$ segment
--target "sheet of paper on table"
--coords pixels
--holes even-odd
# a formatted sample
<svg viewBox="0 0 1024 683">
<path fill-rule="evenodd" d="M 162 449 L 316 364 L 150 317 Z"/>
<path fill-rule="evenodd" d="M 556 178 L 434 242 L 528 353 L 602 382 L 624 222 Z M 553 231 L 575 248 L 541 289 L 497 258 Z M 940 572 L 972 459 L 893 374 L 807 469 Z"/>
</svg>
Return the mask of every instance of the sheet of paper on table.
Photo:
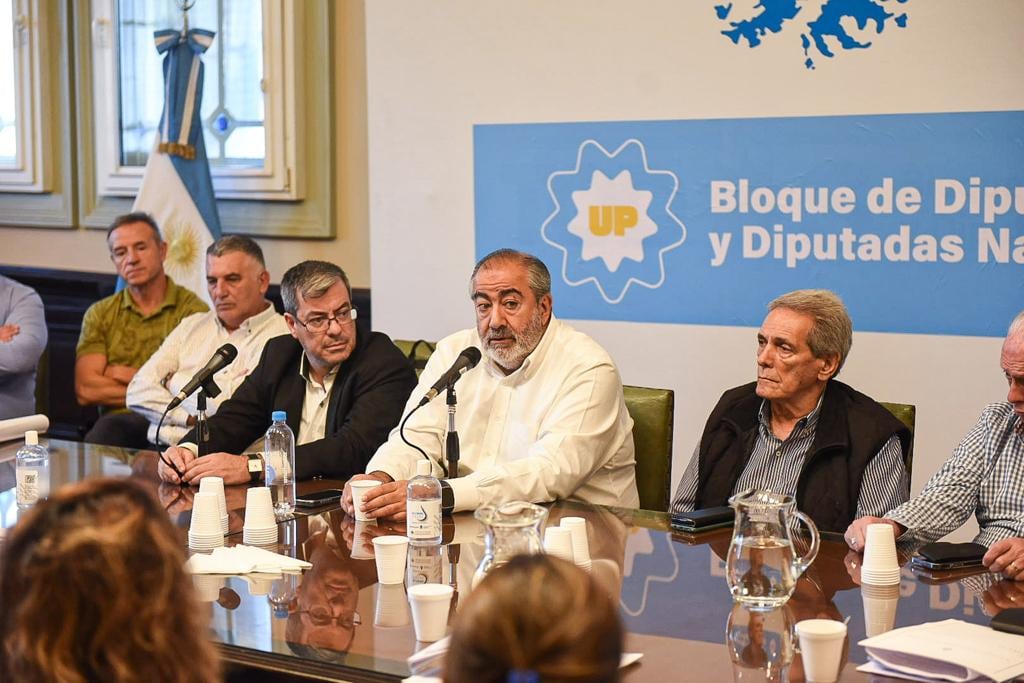
<svg viewBox="0 0 1024 683">
<path fill-rule="evenodd" d="M 1024 637 L 995 631 L 987 627 L 952 619 L 896 629 L 859 642 L 873 661 L 857 669 L 915 680 L 965 683 L 982 680 L 1006 681 L 1024 673 Z M 885 668 L 885 672 L 878 672 L 877 665 Z"/>
</svg>

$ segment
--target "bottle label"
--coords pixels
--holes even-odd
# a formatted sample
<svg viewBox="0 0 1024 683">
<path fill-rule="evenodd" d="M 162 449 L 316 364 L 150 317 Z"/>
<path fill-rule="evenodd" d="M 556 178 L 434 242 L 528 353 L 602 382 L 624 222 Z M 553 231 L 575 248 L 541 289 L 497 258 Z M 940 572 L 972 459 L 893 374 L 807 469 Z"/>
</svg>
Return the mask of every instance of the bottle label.
<svg viewBox="0 0 1024 683">
<path fill-rule="evenodd" d="M 21 505 L 31 505 L 37 503 L 39 498 L 39 471 L 34 469 L 18 468 L 16 472 L 16 504 Z"/>
<path fill-rule="evenodd" d="M 410 539 L 435 539 L 441 537 L 441 522 L 442 516 L 440 500 L 430 500 L 426 501 L 416 500 L 407 500 L 407 534 Z"/>
</svg>

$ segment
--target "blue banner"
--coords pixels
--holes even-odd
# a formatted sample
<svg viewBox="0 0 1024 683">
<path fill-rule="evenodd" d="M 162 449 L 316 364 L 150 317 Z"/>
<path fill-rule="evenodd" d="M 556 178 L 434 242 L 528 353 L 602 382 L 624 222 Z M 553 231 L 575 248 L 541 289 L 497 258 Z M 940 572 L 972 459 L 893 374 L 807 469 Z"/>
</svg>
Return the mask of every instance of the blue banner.
<svg viewBox="0 0 1024 683">
<path fill-rule="evenodd" d="M 592 123 L 480 125 L 474 126 L 476 255 L 507 245 L 539 255 L 552 271 L 556 311 L 565 318 L 647 322 L 758 326 L 768 301 L 780 293 L 799 288 L 829 288 L 843 296 L 858 331 L 1002 336 L 1010 319 L 1024 304 L 1024 112 L 959 113 Z"/>
</svg>

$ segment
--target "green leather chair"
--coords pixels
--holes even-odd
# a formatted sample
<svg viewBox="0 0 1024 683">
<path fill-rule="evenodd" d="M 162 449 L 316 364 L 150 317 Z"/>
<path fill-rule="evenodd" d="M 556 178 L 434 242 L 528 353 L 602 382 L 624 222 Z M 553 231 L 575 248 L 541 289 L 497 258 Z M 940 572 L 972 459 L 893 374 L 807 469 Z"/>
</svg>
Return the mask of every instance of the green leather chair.
<svg viewBox="0 0 1024 683">
<path fill-rule="evenodd" d="M 633 432 L 636 460 L 636 477 L 641 509 L 667 512 L 670 502 L 671 469 L 673 438 L 674 390 L 624 385 L 623 390 L 627 408 L 634 422 Z"/>
<path fill-rule="evenodd" d="M 905 466 L 909 479 L 912 472 L 913 450 L 913 446 L 916 418 L 916 406 L 911 404 L 880 402 L 880 404 L 888 410 L 910 430 L 911 435 L 910 446 L 905 456 Z"/>
<path fill-rule="evenodd" d="M 393 342 L 413 364 L 417 376 L 420 375 L 435 347 L 436 343 L 423 340 L 409 340 L 395 339 Z"/>
</svg>

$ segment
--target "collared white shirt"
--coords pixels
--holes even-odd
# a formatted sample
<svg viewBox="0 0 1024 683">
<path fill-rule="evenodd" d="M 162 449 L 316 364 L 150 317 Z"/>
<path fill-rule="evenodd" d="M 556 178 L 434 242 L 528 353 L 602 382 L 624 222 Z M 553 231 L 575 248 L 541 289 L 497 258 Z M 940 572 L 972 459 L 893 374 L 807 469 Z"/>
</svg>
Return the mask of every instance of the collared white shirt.
<svg viewBox="0 0 1024 683">
<path fill-rule="evenodd" d="M 328 372 L 321 383 L 311 377 L 307 356 L 303 353 L 300 364 L 299 374 L 303 379 L 306 387 L 300 423 L 299 431 L 296 437 L 296 446 L 301 445 L 325 438 L 327 417 L 332 387 L 337 376 L 340 365 L 336 366 Z"/>
<path fill-rule="evenodd" d="M 156 444 L 156 427 L 167 404 L 210 359 L 214 352 L 225 343 L 232 343 L 238 351 L 237 359 L 213 376 L 221 391 L 217 398 L 207 398 L 207 415 L 215 414 L 220 404 L 231 396 L 245 378 L 257 365 L 265 344 L 271 338 L 290 333 L 284 319 L 269 302 L 263 311 L 247 319 L 234 332 L 228 332 L 214 312 L 194 314 L 183 319 L 166 338 L 159 348 L 138 371 L 127 388 L 126 403 L 129 408 L 145 416 L 150 422 L 148 440 Z M 160 434 L 161 442 L 175 445 L 188 430 L 187 419 L 196 413 L 196 393 L 166 415 Z"/>
<path fill-rule="evenodd" d="M 507 376 L 486 357 L 455 385 L 458 400 L 456 426 L 460 439 L 460 477 L 448 479 L 454 494 L 456 512 L 499 501 L 524 500 L 539 503 L 562 498 L 632 508 L 640 504 L 636 487 L 632 421 L 625 406 L 619 374 L 609 355 L 595 341 L 553 317 L 541 341 L 519 369 Z M 405 427 L 406 439 L 424 449 L 435 463 L 434 474 L 441 476 L 448 410 L 442 395 L 412 415 Z M 467 329 L 440 340 L 404 410 L 407 415 L 465 347 L 483 347 L 476 329 Z M 366 472 L 383 471 L 397 480 L 413 477 L 420 454 L 403 443 L 396 427 L 368 464 Z"/>
</svg>

